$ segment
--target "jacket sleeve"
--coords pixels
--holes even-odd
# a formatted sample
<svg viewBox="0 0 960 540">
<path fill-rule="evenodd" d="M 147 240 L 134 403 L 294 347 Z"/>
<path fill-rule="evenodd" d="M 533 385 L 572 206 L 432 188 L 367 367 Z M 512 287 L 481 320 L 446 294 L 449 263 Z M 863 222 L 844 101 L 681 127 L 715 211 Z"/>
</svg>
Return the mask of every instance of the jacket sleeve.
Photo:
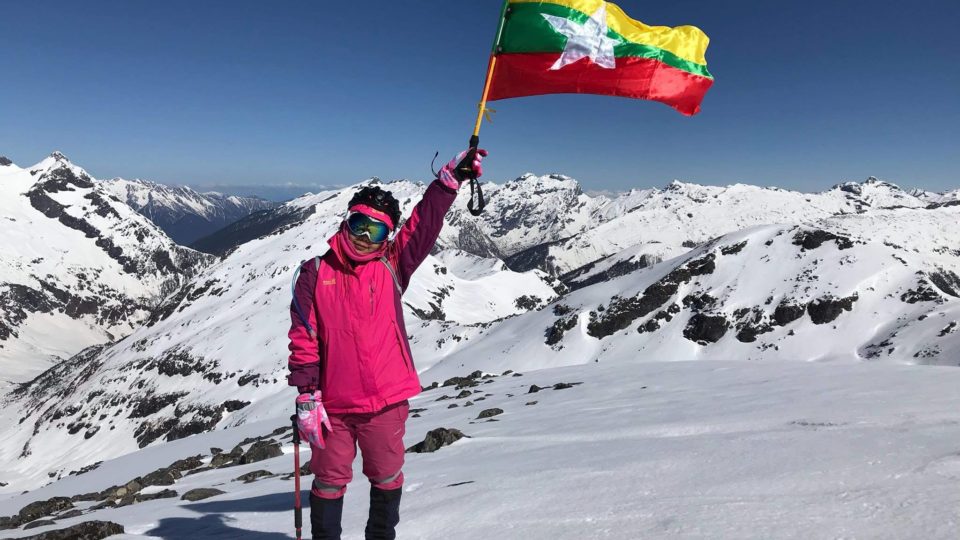
<svg viewBox="0 0 960 540">
<path fill-rule="evenodd" d="M 314 297 L 314 293 L 318 275 L 314 258 L 302 264 L 294 290 L 294 298 L 290 305 L 291 327 L 288 335 L 290 340 L 289 347 L 290 352 L 288 364 L 289 371 L 288 384 L 297 387 L 300 392 L 311 392 L 319 387 L 320 375 L 319 341 L 317 331 L 317 320 Z"/>
<path fill-rule="evenodd" d="M 431 251 L 438 237 L 444 222 L 444 217 L 456 198 L 457 192 L 435 179 L 428 187 L 423 197 L 413 210 L 411 215 L 402 226 L 394 242 L 398 255 L 398 277 L 402 288 L 406 289 L 413 273 Z"/>
</svg>

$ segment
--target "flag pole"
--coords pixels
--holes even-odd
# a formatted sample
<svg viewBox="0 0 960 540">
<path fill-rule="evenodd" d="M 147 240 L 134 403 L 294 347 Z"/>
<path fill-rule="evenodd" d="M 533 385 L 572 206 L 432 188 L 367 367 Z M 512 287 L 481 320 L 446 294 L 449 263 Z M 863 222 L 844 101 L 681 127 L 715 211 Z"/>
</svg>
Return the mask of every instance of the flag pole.
<svg viewBox="0 0 960 540">
<path fill-rule="evenodd" d="M 470 142 L 470 148 L 476 148 L 479 143 L 479 134 L 484 114 L 486 111 L 486 104 L 499 50 L 500 43 L 508 9 L 509 0 L 504 0 L 502 7 L 497 31 L 489 59 L 485 81 L 474 130 Z"/>
<path fill-rule="evenodd" d="M 471 196 L 467 206 L 470 213 L 475 216 L 479 216 L 483 211 L 485 203 L 481 187 L 472 170 L 472 163 L 479 144 L 479 133 L 484 115 L 487 111 L 486 104 L 498 54 L 500 50 L 500 43 L 506 18 L 509 11 L 509 0 L 504 0 L 501 11 L 497 31 L 488 62 L 488 67 L 480 103 L 478 105 L 478 113 L 473 133 L 469 140 L 469 150 L 464 159 L 457 165 L 457 169 L 462 169 L 465 177 L 470 178 Z M 474 206 L 474 193 L 476 193 L 477 204 Z"/>
</svg>

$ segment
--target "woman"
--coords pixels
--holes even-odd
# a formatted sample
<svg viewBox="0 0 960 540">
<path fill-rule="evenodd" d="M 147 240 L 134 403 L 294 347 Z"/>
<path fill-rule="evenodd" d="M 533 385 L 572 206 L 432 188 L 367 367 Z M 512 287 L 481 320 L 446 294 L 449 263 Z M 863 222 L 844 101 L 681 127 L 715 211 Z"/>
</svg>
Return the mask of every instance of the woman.
<svg viewBox="0 0 960 540">
<path fill-rule="evenodd" d="M 407 400 L 422 389 L 412 359 L 404 325 L 401 298 L 413 273 L 431 251 L 462 181 L 481 175 L 484 150 L 467 150 L 445 165 L 404 224 L 396 231 L 400 218 L 399 204 L 391 193 L 374 186 L 363 187 L 349 202 L 347 218 L 329 242 L 330 249 L 322 256 L 307 261 L 300 267 L 291 308 L 289 384 L 298 388 L 297 407 L 300 431 L 312 448 L 310 467 L 315 476 L 310 497 L 313 539 L 340 539 L 343 496 L 352 477 L 352 464 L 359 443 L 363 461 L 363 473 L 371 482 L 369 518 L 365 530 L 367 539 L 395 539 L 403 480 L 404 447 L 402 440 L 409 408 Z"/>
</svg>

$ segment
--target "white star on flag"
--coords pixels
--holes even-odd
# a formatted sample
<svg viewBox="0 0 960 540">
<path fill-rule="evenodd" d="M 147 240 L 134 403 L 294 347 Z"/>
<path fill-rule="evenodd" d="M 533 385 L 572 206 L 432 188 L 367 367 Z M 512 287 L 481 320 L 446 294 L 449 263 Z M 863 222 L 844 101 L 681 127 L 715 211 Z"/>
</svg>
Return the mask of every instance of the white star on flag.
<svg viewBox="0 0 960 540">
<path fill-rule="evenodd" d="M 620 41 L 607 36 L 607 22 L 605 1 L 590 18 L 581 25 L 569 19 L 546 14 L 542 15 L 549 23 L 555 31 L 567 37 L 567 41 L 563 52 L 559 59 L 549 68 L 552 70 L 558 70 L 583 58 L 588 58 L 593 62 L 601 67 L 609 69 L 615 68 L 614 48 Z"/>
</svg>

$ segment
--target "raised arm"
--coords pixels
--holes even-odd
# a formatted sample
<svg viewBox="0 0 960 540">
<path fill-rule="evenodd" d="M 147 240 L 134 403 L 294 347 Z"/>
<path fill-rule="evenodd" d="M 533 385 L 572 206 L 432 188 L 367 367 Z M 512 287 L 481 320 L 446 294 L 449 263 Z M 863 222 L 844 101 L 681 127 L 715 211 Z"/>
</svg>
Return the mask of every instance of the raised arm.
<svg viewBox="0 0 960 540">
<path fill-rule="evenodd" d="M 437 179 L 431 182 L 422 198 L 415 207 L 409 219 L 403 224 L 394 241 L 394 246 L 398 253 L 398 278 L 403 289 L 407 288 L 411 276 L 430 252 L 435 244 L 444 223 L 444 217 L 456 198 L 459 187 L 463 180 L 456 168 L 467 153 L 462 152 L 441 169 Z M 488 154 L 482 149 L 472 154 L 474 160 L 469 166 L 476 178 L 482 174 L 481 159 Z"/>
<path fill-rule="evenodd" d="M 444 222 L 444 217 L 455 199 L 457 191 L 444 185 L 438 180 L 434 180 L 428 187 L 425 193 L 399 231 L 394 241 L 395 248 L 398 254 L 398 277 L 402 288 L 406 289 L 411 276 L 430 252 L 438 237 Z"/>
</svg>

